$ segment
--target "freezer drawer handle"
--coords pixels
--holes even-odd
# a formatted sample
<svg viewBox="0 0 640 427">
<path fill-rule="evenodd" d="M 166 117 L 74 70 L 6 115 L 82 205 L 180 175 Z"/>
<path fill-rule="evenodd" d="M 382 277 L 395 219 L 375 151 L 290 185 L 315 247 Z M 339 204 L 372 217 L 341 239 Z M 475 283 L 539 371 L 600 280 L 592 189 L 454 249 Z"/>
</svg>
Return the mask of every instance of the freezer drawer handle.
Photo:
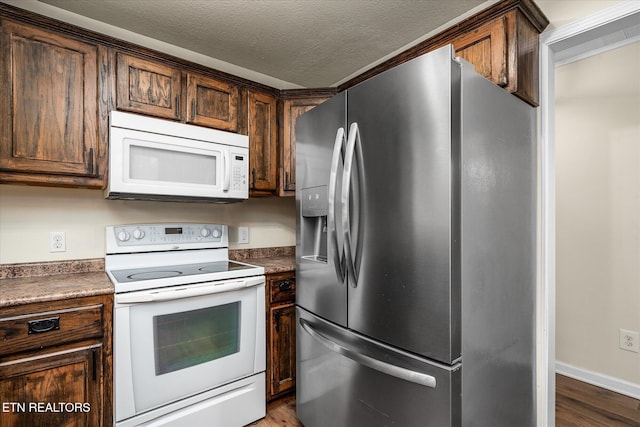
<svg viewBox="0 0 640 427">
<path fill-rule="evenodd" d="M 321 343 L 331 350 L 351 359 L 360 364 L 388 375 L 407 381 L 432 388 L 436 388 L 436 381 L 435 377 L 395 365 L 387 363 L 350 349 L 332 340 L 316 330 L 313 327 L 309 322 L 304 319 L 298 320 L 304 330 Z"/>
</svg>

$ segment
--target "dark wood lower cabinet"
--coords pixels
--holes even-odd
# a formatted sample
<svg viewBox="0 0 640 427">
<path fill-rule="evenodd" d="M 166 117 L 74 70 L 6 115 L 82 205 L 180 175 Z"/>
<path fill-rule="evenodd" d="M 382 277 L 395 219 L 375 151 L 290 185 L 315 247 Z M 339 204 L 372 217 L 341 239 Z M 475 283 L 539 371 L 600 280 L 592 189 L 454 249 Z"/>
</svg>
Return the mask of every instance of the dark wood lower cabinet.
<svg viewBox="0 0 640 427">
<path fill-rule="evenodd" d="M 267 296 L 267 369 L 266 375 L 267 379 L 267 402 L 293 391 L 295 387 L 296 367 L 296 339 L 295 334 L 296 330 L 295 317 L 295 272 L 282 273 L 267 275 L 267 284 L 266 288 Z"/>
<path fill-rule="evenodd" d="M 37 426 L 100 426 L 100 388 L 102 376 L 102 370 L 99 361 L 103 359 L 101 345 L 65 352 L 61 354 L 51 354 L 31 359 L 27 358 L 2 367 L 0 386 L 0 394 L 3 400 L 3 411 L 0 422 L 2 426 L 30 427 Z M 6 408 L 7 403 L 13 406 Z"/>
<path fill-rule="evenodd" d="M 36 426 L 81 427 L 111 426 L 113 422 L 111 398 L 112 386 L 111 326 L 113 295 L 106 295 L 0 308 L 0 427 L 32 427 Z"/>
</svg>

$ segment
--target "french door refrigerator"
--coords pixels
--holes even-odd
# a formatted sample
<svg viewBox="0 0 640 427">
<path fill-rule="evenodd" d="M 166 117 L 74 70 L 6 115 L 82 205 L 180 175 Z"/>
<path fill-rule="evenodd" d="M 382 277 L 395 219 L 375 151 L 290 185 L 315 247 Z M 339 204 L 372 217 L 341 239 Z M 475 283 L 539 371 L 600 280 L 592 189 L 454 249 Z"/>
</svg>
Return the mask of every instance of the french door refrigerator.
<svg viewBox="0 0 640 427">
<path fill-rule="evenodd" d="M 535 426 L 535 177 L 535 109 L 475 73 L 471 65 L 454 57 L 452 46 L 446 46 L 374 77 L 339 94 L 298 118 L 296 129 L 297 149 L 297 293 L 296 297 L 297 355 L 297 414 L 305 427 L 404 426 Z"/>
</svg>

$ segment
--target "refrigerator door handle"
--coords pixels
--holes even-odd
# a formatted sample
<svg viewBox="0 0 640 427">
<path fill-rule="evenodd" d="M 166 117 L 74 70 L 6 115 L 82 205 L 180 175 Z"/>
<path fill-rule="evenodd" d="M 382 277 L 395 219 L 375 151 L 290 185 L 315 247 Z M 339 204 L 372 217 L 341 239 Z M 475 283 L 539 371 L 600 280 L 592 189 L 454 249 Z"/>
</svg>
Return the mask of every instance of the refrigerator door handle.
<svg viewBox="0 0 640 427">
<path fill-rule="evenodd" d="M 339 284 L 343 284 L 346 279 L 346 271 L 344 251 L 344 246 L 339 244 L 336 226 L 335 210 L 337 197 L 336 192 L 338 184 L 337 180 L 339 163 L 344 151 L 345 139 L 344 128 L 340 127 L 337 131 L 333 149 L 330 173 L 330 178 L 328 190 L 328 221 L 329 233 L 333 248 L 334 248 L 333 255 L 334 266 Z"/>
<path fill-rule="evenodd" d="M 360 263 L 362 257 L 364 220 L 364 199 L 365 189 L 362 148 L 361 139 L 359 128 L 357 123 L 352 123 L 349 130 L 344 165 L 342 185 L 342 220 L 344 236 L 344 244 L 347 267 L 350 278 L 349 282 L 353 288 L 358 287 L 358 279 Z M 353 249 L 351 214 L 350 210 L 350 192 L 352 188 L 354 191 L 353 206 L 356 212 L 355 219 L 356 217 L 356 241 Z M 357 179 L 356 185 L 353 185 L 353 178 L 352 171 L 354 168 L 354 156 L 355 158 L 355 167 Z"/>
<path fill-rule="evenodd" d="M 365 354 L 350 348 L 344 343 L 339 342 L 339 340 L 328 337 L 314 328 L 311 323 L 302 318 L 298 321 L 303 329 L 322 344 L 331 350 L 353 360 L 357 363 L 388 375 L 417 384 L 432 388 L 436 388 L 436 381 L 435 377 L 400 366 L 388 363 Z"/>
</svg>

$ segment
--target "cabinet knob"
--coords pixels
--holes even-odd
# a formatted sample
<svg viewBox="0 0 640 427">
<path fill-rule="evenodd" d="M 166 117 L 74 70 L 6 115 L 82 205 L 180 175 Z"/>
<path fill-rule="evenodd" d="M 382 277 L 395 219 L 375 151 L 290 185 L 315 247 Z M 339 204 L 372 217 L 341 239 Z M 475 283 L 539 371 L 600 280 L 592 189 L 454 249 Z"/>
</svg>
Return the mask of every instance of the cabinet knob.
<svg viewBox="0 0 640 427">
<path fill-rule="evenodd" d="M 287 281 L 283 281 L 278 284 L 279 291 L 288 291 L 292 289 L 294 284 L 295 283 L 289 280 L 285 280 Z"/>
</svg>

